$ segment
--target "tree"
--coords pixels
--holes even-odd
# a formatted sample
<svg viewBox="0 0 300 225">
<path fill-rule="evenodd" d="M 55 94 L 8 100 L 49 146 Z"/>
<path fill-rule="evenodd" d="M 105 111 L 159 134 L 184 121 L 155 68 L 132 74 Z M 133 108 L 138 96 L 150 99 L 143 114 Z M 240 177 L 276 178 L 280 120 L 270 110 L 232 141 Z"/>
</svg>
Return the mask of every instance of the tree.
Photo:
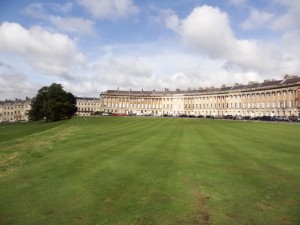
<svg viewBox="0 0 300 225">
<path fill-rule="evenodd" d="M 35 121 L 40 120 L 46 118 L 46 122 L 51 121 L 55 121 L 63 119 L 67 117 L 68 118 L 72 116 L 76 113 L 77 109 L 76 104 L 76 99 L 72 93 L 64 91 L 62 85 L 54 83 L 49 86 L 45 86 L 40 89 L 37 94 L 33 99 L 31 105 L 31 109 L 29 112 L 29 119 Z"/>
</svg>

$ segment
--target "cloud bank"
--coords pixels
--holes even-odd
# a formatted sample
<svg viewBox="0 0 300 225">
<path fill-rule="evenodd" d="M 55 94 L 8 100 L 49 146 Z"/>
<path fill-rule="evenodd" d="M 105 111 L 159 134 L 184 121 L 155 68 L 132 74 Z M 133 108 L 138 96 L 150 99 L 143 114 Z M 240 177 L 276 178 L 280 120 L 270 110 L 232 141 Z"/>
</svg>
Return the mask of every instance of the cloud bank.
<svg viewBox="0 0 300 225">
<path fill-rule="evenodd" d="M 75 42 L 66 35 L 56 33 L 52 33 L 47 31 L 41 27 L 37 26 L 27 29 L 16 23 L 3 22 L 0 27 L 0 51 L 16 55 L 17 56 L 28 62 L 31 67 L 40 72 L 47 75 L 65 76 L 69 71 L 70 63 L 84 63 L 84 55 L 77 51 Z"/>
</svg>

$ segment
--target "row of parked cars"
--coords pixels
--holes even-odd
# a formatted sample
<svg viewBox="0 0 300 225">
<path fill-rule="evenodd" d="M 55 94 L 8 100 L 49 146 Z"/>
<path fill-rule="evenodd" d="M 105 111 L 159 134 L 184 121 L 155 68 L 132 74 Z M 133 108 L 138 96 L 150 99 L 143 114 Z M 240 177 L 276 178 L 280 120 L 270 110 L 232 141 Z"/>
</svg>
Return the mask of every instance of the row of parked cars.
<svg viewBox="0 0 300 225">
<path fill-rule="evenodd" d="M 283 116 L 265 116 L 257 117 L 243 116 L 245 117 L 229 115 L 223 116 L 217 116 L 205 115 L 207 116 L 199 115 L 198 116 L 192 115 L 187 115 L 184 114 L 179 116 L 179 117 L 196 118 L 204 118 L 219 119 L 223 119 L 242 120 L 246 120 L 265 121 L 271 121 L 290 122 L 300 122 L 300 117 L 294 116 L 285 117 Z"/>
<path fill-rule="evenodd" d="M 219 116 L 205 115 L 207 116 L 201 115 L 196 116 L 194 115 L 190 115 L 182 114 L 176 117 L 191 118 L 203 118 L 218 119 L 222 119 L 241 120 L 245 120 L 264 121 L 269 121 L 288 122 L 300 122 L 300 116 L 291 116 L 287 117 L 281 116 L 264 116 L 258 117 L 242 116 L 244 117 L 239 116 L 227 115 Z M 115 113 L 102 113 L 102 116 L 136 116 L 136 114 L 129 114 L 127 115 L 123 113 L 119 114 Z M 168 114 L 164 114 L 163 117 L 173 117 L 172 115 Z M 145 116 L 154 116 L 152 115 L 142 115 Z"/>
<path fill-rule="evenodd" d="M 285 117 L 283 116 L 272 116 L 274 117 L 268 116 L 263 116 L 261 117 L 257 117 L 251 118 L 252 120 L 269 121 L 273 121 L 290 122 L 300 122 L 300 117 L 294 116 Z"/>
</svg>

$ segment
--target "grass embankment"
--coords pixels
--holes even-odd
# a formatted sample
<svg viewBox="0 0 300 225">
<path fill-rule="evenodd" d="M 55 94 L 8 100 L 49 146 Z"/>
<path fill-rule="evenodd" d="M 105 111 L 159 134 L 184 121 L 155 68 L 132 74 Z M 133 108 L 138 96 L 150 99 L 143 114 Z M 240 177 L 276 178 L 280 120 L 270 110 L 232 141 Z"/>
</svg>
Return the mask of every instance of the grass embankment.
<svg viewBox="0 0 300 225">
<path fill-rule="evenodd" d="M 1 125 L 0 140 L 1 171 L 0 178 L 0 224 L 18 224 L 27 225 L 41 224 L 138 225 L 154 224 L 163 225 L 226 224 L 230 225 L 259 224 L 300 224 L 300 149 L 300 125 L 284 124 L 188 119 L 160 118 L 108 118 L 76 118 L 69 121 L 45 124 L 34 124 L 30 123 Z"/>
</svg>

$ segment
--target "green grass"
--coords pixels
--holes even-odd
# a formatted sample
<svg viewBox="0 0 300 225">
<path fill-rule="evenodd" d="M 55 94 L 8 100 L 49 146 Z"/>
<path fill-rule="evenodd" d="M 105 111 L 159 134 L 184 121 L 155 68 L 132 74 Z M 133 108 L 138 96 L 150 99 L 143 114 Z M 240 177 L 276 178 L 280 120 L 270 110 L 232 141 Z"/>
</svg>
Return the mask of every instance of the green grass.
<svg viewBox="0 0 300 225">
<path fill-rule="evenodd" d="M 199 224 L 234 225 L 275 225 L 280 224 L 285 225 L 300 224 L 300 124 L 285 124 L 195 119 L 155 118 L 119 118 L 115 117 L 95 118 L 82 118 L 53 123 L 1 124 L 0 139 L 0 224 L 41 225 L 78 225 L 195 225 Z"/>
</svg>

